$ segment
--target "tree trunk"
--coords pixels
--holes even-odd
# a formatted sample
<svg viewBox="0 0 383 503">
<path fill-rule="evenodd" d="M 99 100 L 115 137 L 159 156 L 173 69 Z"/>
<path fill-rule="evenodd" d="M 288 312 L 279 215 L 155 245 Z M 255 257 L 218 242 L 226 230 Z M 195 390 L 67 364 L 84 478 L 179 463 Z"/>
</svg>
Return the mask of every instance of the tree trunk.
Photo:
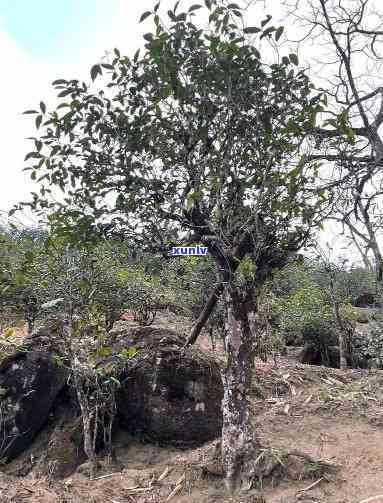
<svg viewBox="0 0 383 503">
<path fill-rule="evenodd" d="M 236 289 L 229 286 L 225 288 L 225 295 L 227 330 L 227 364 L 222 376 L 224 388 L 224 396 L 222 405 L 223 413 L 222 448 L 222 455 L 223 465 L 226 472 L 226 487 L 232 493 L 241 485 L 251 483 L 252 475 L 251 460 L 253 463 L 257 456 L 256 452 L 259 448 L 260 444 L 253 430 L 251 422 L 249 404 L 249 394 L 254 364 L 254 338 L 250 329 L 247 303 Z"/>
<path fill-rule="evenodd" d="M 335 301 L 333 301 L 333 309 L 336 326 L 337 328 L 339 349 L 340 369 L 347 369 L 348 366 L 346 357 L 347 349 L 345 328 L 341 319 L 339 311 L 339 304 Z"/>
<path fill-rule="evenodd" d="M 80 406 L 83 426 L 83 443 L 84 451 L 89 461 L 90 480 L 94 478 L 97 466 L 94 440 L 97 434 L 97 417 L 94 418 L 94 430 L 92 435 L 92 416 L 88 401 L 83 384 L 83 379 L 76 367 L 76 363 L 72 362 L 72 369 L 75 388 L 78 401 Z"/>
<path fill-rule="evenodd" d="M 375 261 L 375 271 L 377 283 L 380 291 L 383 289 L 383 259 L 380 247 L 378 243 L 376 233 L 370 220 L 370 219 L 367 207 L 362 205 L 360 194 L 359 195 L 357 202 L 359 209 L 363 216 L 363 220 L 370 240 L 369 245 L 373 253 Z"/>
<path fill-rule="evenodd" d="M 223 290 L 223 284 L 220 284 L 214 288 L 209 297 L 201 312 L 193 326 L 185 345 L 186 346 L 193 345 L 197 339 L 202 329 L 206 323 L 209 317 L 216 305 L 217 301 Z"/>
</svg>

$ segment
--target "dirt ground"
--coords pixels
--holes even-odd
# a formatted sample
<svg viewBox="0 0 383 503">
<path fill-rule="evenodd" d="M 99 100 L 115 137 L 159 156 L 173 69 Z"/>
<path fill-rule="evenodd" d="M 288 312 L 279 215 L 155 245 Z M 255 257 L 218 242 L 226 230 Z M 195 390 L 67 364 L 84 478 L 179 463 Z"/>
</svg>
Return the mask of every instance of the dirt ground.
<svg viewBox="0 0 383 503">
<path fill-rule="evenodd" d="M 63 480 L 53 480 L 49 476 L 38 477 L 32 473 L 22 477 L 15 476 L 9 464 L 0 471 L 0 502 L 61 503 L 155 503 L 171 501 L 177 503 L 358 503 L 381 494 L 381 499 L 369 500 L 369 503 L 383 503 L 383 371 L 329 369 L 297 364 L 293 354 L 279 360 L 278 364 L 257 362 L 252 393 L 252 409 L 254 413 L 254 425 L 265 447 L 264 454 L 281 461 L 280 469 L 273 478 L 266 480 L 256 488 L 231 498 L 225 491 L 222 479 L 222 471 L 216 456 L 218 442 L 214 442 L 199 449 L 184 451 L 142 443 L 121 432 L 115 438 L 117 462 L 109 464 L 101 458 L 101 466 L 96 480 L 90 481 L 87 475 L 87 464 L 81 465 L 74 474 Z M 210 340 L 203 336 L 200 343 L 207 352 L 211 350 Z M 294 455 L 302 453 L 310 457 L 302 459 Z M 292 453 L 286 463 L 283 453 Z M 326 470 L 322 467 L 324 462 L 330 467 Z"/>
</svg>

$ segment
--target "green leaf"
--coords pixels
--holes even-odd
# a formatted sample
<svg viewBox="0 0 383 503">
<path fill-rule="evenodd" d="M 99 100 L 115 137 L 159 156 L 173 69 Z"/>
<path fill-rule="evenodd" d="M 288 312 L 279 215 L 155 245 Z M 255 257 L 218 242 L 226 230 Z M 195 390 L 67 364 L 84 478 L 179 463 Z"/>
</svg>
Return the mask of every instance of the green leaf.
<svg viewBox="0 0 383 503">
<path fill-rule="evenodd" d="M 158 1 L 154 7 L 154 12 L 156 13 L 158 10 L 161 2 L 159 0 L 159 3 Z"/>
<path fill-rule="evenodd" d="M 282 63 L 287 66 L 290 64 L 290 61 L 288 57 L 287 56 L 283 56 L 282 59 Z"/>
<path fill-rule="evenodd" d="M 273 32 L 275 31 L 275 27 L 271 26 L 273 27 L 270 27 L 263 31 L 262 36 L 261 34 L 261 39 L 268 36 Z"/>
<path fill-rule="evenodd" d="M 167 84 L 163 89 L 161 94 L 162 98 L 166 99 L 167 98 L 172 94 L 173 90 L 171 85 L 169 84 Z"/>
<path fill-rule="evenodd" d="M 278 41 L 282 35 L 284 30 L 284 28 L 285 27 L 281 26 L 276 30 L 275 35 L 275 40 Z"/>
<path fill-rule="evenodd" d="M 40 103 L 40 108 L 42 113 L 45 114 L 46 110 L 46 106 L 44 102 L 42 100 Z"/>
<path fill-rule="evenodd" d="M 174 15 L 173 11 L 169 10 L 168 11 L 167 13 L 169 18 L 173 21 L 174 21 L 175 17 L 175 13 Z"/>
<path fill-rule="evenodd" d="M 43 303 L 45 304 L 41 304 L 41 309 L 51 309 L 52 307 L 56 307 L 64 302 L 64 300 L 61 296 L 60 298 L 51 300 L 48 302 Z"/>
<path fill-rule="evenodd" d="M 42 119 L 43 118 L 42 115 L 38 115 L 36 118 L 35 123 L 37 129 L 39 129 L 40 125 L 41 125 Z"/>
<path fill-rule="evenodd" d="M 104 63 L 101 64 L 102 67 L 110 70 L 114 70 L 114 66 L 110 64 Z"/>
<path fill-rule="evenodd" d="M 131 357 L 135 356 L 136 355 L 138 351 L 137 348 L 133 347 L 130 347 L 128 350 L 128 356 Z"/>
<path fill-rule="evenodd" d="M 121 384 L 119 380 L 114 377 L 111 376 L 106 382 L 105 380 L 105 384 L 107 384 L 111 383 L 115 384 L 118 388 L 121 387 Z"/>
<path fill-rule="evenodd" d="M 60 97 L 64 97 L 68 95 L 72 92 L 70 89 L 67 89 L 62 91 L 56 96 Z"/>
<path fill-rule="evenodd" d="M 140 23 L 142 22 L 150 16 L 152 15 L 152 12 L 151 11 L 148 11 L 144 12 L 141 16 L 139 21 Z"/>
<path fill-rule="evenodd" d="M 17 286 L 19 286 L 23 285 L 27 278 L 25 274 L 20 271 L 17 271 L 14 276 L 14 281 Z"/>
<path fill-rule="evenodd" d="M 261 22 L 261 26 L 264 27 L 272 18 L 272 16 L 271 15 L 267 15 L 265 19 Z"/>
<path fill-rule="evenodd" d="M 99 64 L 95 64 L 97 65 L 93 65 L 93 67 L 91 69 L 90 73 L 92 80 L 93 82 L 100 73 L 101 76 L 102 72 L 101 68 Z"/>
<path fill-rule="evenodd" d="M 63 366 L 64 365 L 64 361 L 63 358 L 57 355 L 54 355 L 53 354 L 52 359 L 55 363 L 55 364 L 59 366 Z"/>
<path fill-rule="evenodd" d="M 298 57 L 296 54 L 292 53 L 290 55 L 289 53 L 289 58 L 291 62 L 292 63 L 296 66 L 298 66 L 299 62 Z"/>
<path fill-rule="evenodd" d="M 189 13 L 199 9 L 202 8 L 202 5 L 198 4 L 193 4 L 188 10 Z"/>
<path fill-rule="evenodd" d="M 258 33 L 263 30 L 259 29 L 261 28 L 253 27 L 246 27 L 243 31 L 245 32 L 243 33 L 249 34 L 253 34 Z"/>
<path fill-rule="evenodd" d="M 26 110 L 28 111 L 24 111 L 23 114 L 38 114 L 39 112 L 35 110 Z"/>
<path fill-rule="evenodd" d="M 43 155 L 37 152 L 30 152 L 25 156 L 24 161 L 24 162 L 31 158 L 34 158 L 39 159 L 43 157 Z"/>
<path fill-rule="evenodd" d="M 68 82 L 66 80 L 62 79 L 58 79 L 54 81 L 53 82 L 52 84 L 53 86 L 65 84 Z"/>
<path fill-rule="evenodd" d="M 185 13 L 181 13 L 175 17 L 175 21 L 178 22 L 187 20 L 186 19 L 186 15 Z"/>
<path fill-rule="evenodd" d="M 7 328 L 4 332 L 4 336 L 7 338 L 11 337 L 15 334 L 15 330 L 11 328 Z"/>
</svg>

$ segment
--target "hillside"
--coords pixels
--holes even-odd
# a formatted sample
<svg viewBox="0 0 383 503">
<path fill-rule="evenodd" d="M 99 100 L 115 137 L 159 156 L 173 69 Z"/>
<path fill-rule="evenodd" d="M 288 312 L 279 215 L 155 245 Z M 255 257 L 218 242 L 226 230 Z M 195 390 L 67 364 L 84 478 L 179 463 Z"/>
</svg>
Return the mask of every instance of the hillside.
<svg viewBox="0 0 383 503">
<path fill-rule="evenodd" d="M 244 502 L 288 503 L 299 502 L 340 503 L 358 503 L 365 499 L 383 492 L 383 413 L 383 376 L 380 371 L 331 369 L 298 364 L 293 354 L 278 359 L 278 365 L 258 361 L 252 392 L 252 410 L 254 414 L 254 424 L 265 448 L 263 455 L 273 470 L 270 476 L 265 478 L 263 486 L 230 500 L 224 490 L 220 464 L 216 455 L 218 442 L 213 442 L 198 449 L 183 451 L 144 443 L 120 431 L 115 437 L 116 461 L 109 465 L 100 455 L 101 469 L 95 481 L 89 481 L 86 464 L 80 465 L 72 475 L 61 480 L 39 473 L 39 461 L 47 448 L 49 425 L 42 431 L 30 449 L 10 464 L 3 466 L 0 478 L 1 502 L 29 502 L 34 503 L 79 502 L 141 503 L 173 501 L 181 503 Z M 168 324 L 179 329 L 184 320 L 163 315 L 158 318 L 159 325 Z M 199 342 L 204 351 L 210 350 L 210 342 L 204 335 Z"/>
</svg>

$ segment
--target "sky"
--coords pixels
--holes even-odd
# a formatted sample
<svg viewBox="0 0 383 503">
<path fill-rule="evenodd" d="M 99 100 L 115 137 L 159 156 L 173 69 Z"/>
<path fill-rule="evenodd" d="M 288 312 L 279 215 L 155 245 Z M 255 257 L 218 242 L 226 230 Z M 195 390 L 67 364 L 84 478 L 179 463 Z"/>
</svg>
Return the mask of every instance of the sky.
<svg viewBox="0 0 383 503">
<path fill-rule="evenodd" d="M 33 187 L 27 173 L 22 171 L 25 166 L 23 161 L 31 143 L 26 138 L 35 134 L 32 116 L 22 115 L 24 110 L 36 108 L 41 100 L 53 104 L 56 98 L 50 83 L 59 78 L 89 80 L 89 68 L 115 47 L 130 55 L 141 45 L 142 35 L 145 31 L 145 26 L 138 23 L 141 13 L 153 7 L 153 0 L 59 0 L 0 0 L 0 58 L 2 73 L 0 81 L 1 110 L 0 131 L 1 167 L 0 190 L 0 211 L 7 211 L 17 202 L 27 199 Z"/>
<path fill-rule="evenodd" d="M 41 100 L 51 106 L 55 106 L 55 95 L 50 83 L 59 78 L 89 80 L 90 67 L 102 58 L 106 51 L 112 51 L 116 46 L 123 54 L 132 55 L 143 44 L 142 36 L 148 29 L 148 22 L 139 25 L 138 21 L 142 12 L 153 9 L 154 0 L 0 0 L 0 58 L 2 73 L 0 81 L 1 112 L 0 129 L 0 159 L 1 167 L 0 190 L 0 217 L 18 202 L 28 200 L 31 190 L 37 191 L 27 172 L 23 172 L 24 158 L 33 145 L 26 138 L 35 134 L 33 116 L 21 114 L 28 109 L 35 109 Z M 267 11 L 277 17 L 279 0 L 271 0 L 267 5 Z M 334 244 L 334 231 L 329 228 L 324 240 Z M 162 0 L 162 4 L 172 7 L 175 0 Z M 183 4 L 194 3 L 189 0 L 183 0 Z"/>
</svg>

